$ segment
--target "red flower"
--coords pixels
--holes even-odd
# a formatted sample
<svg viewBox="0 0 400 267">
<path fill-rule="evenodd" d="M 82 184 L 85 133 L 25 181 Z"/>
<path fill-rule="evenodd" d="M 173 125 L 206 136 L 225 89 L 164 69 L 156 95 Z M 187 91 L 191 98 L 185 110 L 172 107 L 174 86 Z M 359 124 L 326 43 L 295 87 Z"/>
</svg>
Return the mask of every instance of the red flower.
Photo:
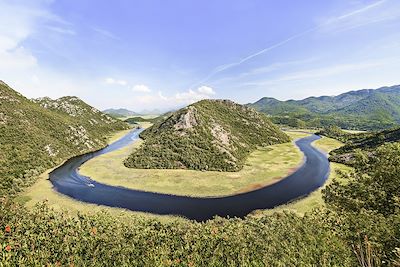
<svg viewBox="0 0 400 267">
<path fill-rule="evenodd" d="M 11 246 L 9 245 L 8 244 L 5 248 L 5 250 L 9 252 L 10 250 L 11 252 Z"/>
<path fill-rule="evenodd" d="M 11 227 L 8 225 L 6 225 L 5 230 L 5 232 L 10 233 L 11 231 Z"/>
</svg>

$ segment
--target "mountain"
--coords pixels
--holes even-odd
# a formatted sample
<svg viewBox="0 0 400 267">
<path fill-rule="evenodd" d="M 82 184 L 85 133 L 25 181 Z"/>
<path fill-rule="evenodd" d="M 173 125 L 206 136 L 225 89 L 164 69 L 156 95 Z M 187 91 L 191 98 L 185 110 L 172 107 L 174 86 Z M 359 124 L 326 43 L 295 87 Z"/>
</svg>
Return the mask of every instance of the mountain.
<svg viewBox="0 0 400 267">
<path fill-rule="evenodd" d="M 304 124 L 305 127 L 322 127 L 332 125 L 337 125 L 343 128 L 364 129 L 383 129 L 393 127 L 400 123 L 400 85 L 376 89 L 366 89 L 348 92 L 335 96 L 308 97 L 302 100 L 292 100 L 282 101 L 272 98 L 265 97 L 252 104 L 248 104 L 248 106 L 272 116 L 271 121 L 278 123 L 286 124 L 297 127 L 296 123 Z"/>
<path fill-rule="evenodd" d="M 135 116 L 139 115 L 139 114 L 133 111 L 126 109 L 123 108 L 115 109 L 112 108 L 110 109 L 103 110 L 103 113 L 110 115 L 117 118 L 127 117 L 131 116 Z"/>
<path fill-rule="evenodd" d="M 290 141 L 289 137 L 277 127 L 263 114 L 252 109 L 227 100 L 203 100 L 172 113 L 169 117 L 155 124 L 140 135 L 144 140 L 144 144 L 130 155 L 125 161 L 125 166 L 132 168 L 154 168 L 207 170 L 236 171 L 241 169 L 248 154 L 258 146 L 264 146 Z"/>
<path fill-rule="evenodd" d="M 48 168 L 55 166 L 70 157 L 98 149 L 106 145 L 106 136 L 115 131 L 129 128 L 127 124 L 118 120 L 114 119 L 85 103 L 77 97 L 65 97 L 55 100 L 44 98 L 33 100 L 27 99 L 4 83 L 0 81 L 0 178 L 0 196 L 6 190 L 11 194 L 16 192 L 23 186 L 30 182 L 36 176 Z"/>
</svg>

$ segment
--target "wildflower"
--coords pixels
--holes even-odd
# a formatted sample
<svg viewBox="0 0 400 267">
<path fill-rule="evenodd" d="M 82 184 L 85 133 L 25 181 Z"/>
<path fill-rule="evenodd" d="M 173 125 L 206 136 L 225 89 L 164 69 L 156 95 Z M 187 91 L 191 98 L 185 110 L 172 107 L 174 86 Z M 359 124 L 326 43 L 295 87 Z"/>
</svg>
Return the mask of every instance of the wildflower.
<svg viewBox="0 0 400 267">
<path fill-rule="evenodd" d="M 5 249 L 7 252 L 11 251 L 11 246 L 9 245 L 8 244 L 5 248 Z"/>
<path fill-rule="evenodd" d="M 98 228 L 94 227 L 91 229 L 91 233 L 94 235 L 98 234 L 97 233 L 97 229 Z"/>
<path fill-rule="evenodd" d="M 6 225 L 5 230 L 6 233 L 10 233 L 11 231 L 11 227 L 8 225 Z"/>
</svg>

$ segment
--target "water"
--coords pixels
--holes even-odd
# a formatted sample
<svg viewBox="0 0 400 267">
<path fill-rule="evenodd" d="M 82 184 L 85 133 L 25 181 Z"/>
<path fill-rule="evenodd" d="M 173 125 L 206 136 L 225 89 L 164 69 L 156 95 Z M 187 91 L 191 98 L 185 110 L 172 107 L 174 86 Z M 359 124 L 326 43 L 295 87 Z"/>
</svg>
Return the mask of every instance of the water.
<svg viewBox="0 0 400 267">
<path fill-rule="evenodd" d="M 72 158 L 50 173 L 50 178 L 55 190 L 72 198 L 82 201 L 106 206 L 123 208 L 134 211 L 147 212 L 157 214 L 170 214 L 182 216 L 199 221 L 210 219 L 216 215 L 224 217 L 243 217 L 256 209 L 269 209 L 307 195 L 323 185 L 329 174 L 329 162 L 326 156 L 310 144 L 321 137 L 314 135 L 297 140 L 296 144 L 305 155 L 305 162 L 297 171 L 276 183 L 253 191 L 230 196 L 208 198 L 179 196 L 135 190 L 102 184 L 78 173 L 78 168 L 85 162 L 95 157 L 121 148 L 138 140 L 141 129 L 131 131 L 124 137 L 105 148 L 101 150 Z"/>
</svg>

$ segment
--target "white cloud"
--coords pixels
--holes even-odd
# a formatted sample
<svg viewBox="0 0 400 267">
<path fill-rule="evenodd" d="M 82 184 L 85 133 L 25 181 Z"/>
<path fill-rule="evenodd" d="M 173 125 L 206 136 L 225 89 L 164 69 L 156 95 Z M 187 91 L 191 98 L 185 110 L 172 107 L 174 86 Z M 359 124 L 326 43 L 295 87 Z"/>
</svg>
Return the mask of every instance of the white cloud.
<svg viewBox="0 0 400 267">
<path fill-rule="evenodd" d="M 190 104 L 199 101 L 203 99 L 208 99 L 217 93 L 211 87 L 205 86 L 201 86 L 195 90 L 191 89 L 184 91 L 178 92 L 174 95 L 166 96 L 160 91 L 156 93 L 139 96 L 135 98 L 135 102 L 143 106 L 148 105 L 156 106 L 161 107 L 174 108 Z"/>
<path fill-rule="evenodd" d="M 215 95 L 215 90 L 214 92 L 213 88 L 206 86 L 202 86 L 198 88 L 198 92 L 205 95 Z"/>
<path fill-rule="evenodd" d="M 127 81 L 124 80 L 120 80 L 112 78 L 108 77 L 110 78 L 106 78 L 105 81 L 107 84 L 116 85 L 126 86 L 128 84 Z"/>
<path fill-rule="evenodd" d="M 134 92 L 147 93 L 151 92 L 151 91 L 148 86 L 147 86 L 143 84 L 136 84 L 138 85 L 134 85 L 132 88 L 133 93 Z"/>
</svg>

